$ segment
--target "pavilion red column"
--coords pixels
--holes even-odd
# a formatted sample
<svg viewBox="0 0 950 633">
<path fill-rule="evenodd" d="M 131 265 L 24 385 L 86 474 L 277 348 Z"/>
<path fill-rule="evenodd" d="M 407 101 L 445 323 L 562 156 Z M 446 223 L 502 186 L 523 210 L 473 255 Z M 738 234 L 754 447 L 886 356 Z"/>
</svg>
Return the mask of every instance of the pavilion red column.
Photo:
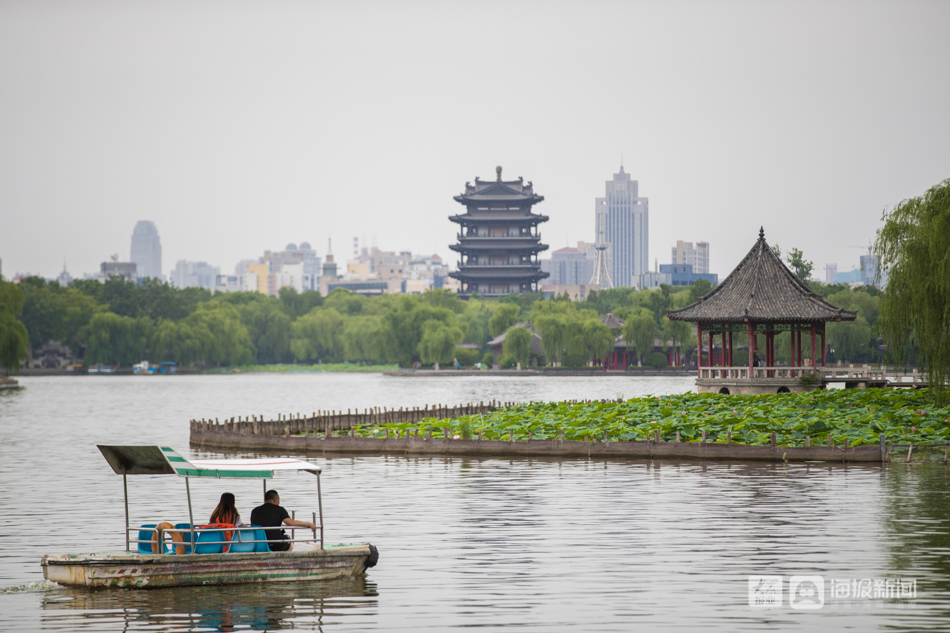
<svg viewBox="0 0 950 633">
<path fill-rule="evenodd" d="M 714 331 L 710 330 L 708 338 L 709 341 L 708 346 L 708 350 L 709 366 L 714 366 L 713 355 L 713 351 Z"/>
<path fill-rule="evenodd" d="M 817 366 L 816 357 L 816 328 L 815 323 L 811 323 L 811 354 L 813 372 Z"/>
<path fill-rule="evenodd" d="M 790 338 L 790 367 L 796 367 L 796 349 L 795 332 L 794 328 L 789 330 Z M 791 376 L 795 375 L 794 371 L 792 371 Z"/>
<path fill-rule="evenodd" d="M 821 366 L 824 367 L 825 365 L 826 335 L 825 337 L 826 330 L 826 326 L 823 322 L 821 329 Z"/>
<path fill-rule="evenodd" d="M 750 322 L 748 325 L 748 367 L 749 372 L 748 377 L 752 379 L 753 371 L 753 352 L 756 347 L 756 337 L 754 324 Z"/>
<path fill-rule="evenodd" d="M 729 348 L 729 364 L 730 368 L 733 364 L 733 339 L 732 330 L 730 329 L 728 334 Z"/>
<path fill-rule="evenodd" d="M 802 350 L 802 332 L 803 331 L 799 330 L 797 336 L 797 341 L 798 349 L 797 353 L 798 355 L 799 363 L 802 367 L 804 365 L 803 361 Z"/>
<path fill-rule="evenodd" d="M 701 377 L 702 355 L 702 328 L 701 323 L 697 322 L 697 377 L 700 378 Z"/>
</svg>

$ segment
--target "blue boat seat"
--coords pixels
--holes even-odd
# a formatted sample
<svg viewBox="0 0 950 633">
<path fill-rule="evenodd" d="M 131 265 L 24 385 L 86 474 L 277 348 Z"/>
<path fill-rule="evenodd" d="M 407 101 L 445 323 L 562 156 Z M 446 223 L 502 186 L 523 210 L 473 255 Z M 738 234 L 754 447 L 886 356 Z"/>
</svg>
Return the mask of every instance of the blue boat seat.
<svg viewBox="0 0 950 633">
<path fill-rule="evenodd" d="M 147 554 L 152 554 L 151 542 L 155 535 L 155 528 L 157 524 L 142 524 L 139 528 L 153 528 L 151 529 L 140 529 L 137 540 L 139 541 L 137 549 L 138 553 Z M 170 553 L 170 548 L 165 544 L 161 553 L 167 554 Z"/>
<path fill-rule="evenodd" d="M 253 540 L 258 541 L 265 541 L 267 538 L 265 531 L 260 526 L 254 525 L 249 526 L 257 528 L 253 533 Z M 271 551 L 267 542 L 258 542 L 254 551 L 261 553 L 268 553 Z"/>
<path fill-rule="evenodd" d="M 186 530 L 190 530 L 192 524 L 188 523 L 175 523 L 175 528 L 182 531 L 180 533 L 182 537 L 185 544 L 185 554 L 191 554 L 191 531 L 183 531 Z M 173 547 L 173 553 L 176 553 L 174 549 Z"/>
<path fill-rule="evenodd" d="M 218 531 L 203 531 L 199 532 L 196 540 L 195 553 L 200 554 L 204 554 L 223 553 L 223 547 L 225 540 L 224 532 Z"/>
<path fill-rule="evenodd" d="M 252 541 L 257 540 L 256 534 L 260 530 L 246 531 L 236 530 L 230 542 L 229 552 L 240 553 L 254 552 L 257 551 L 257 543 L 241 541 Z"/>
</svg>

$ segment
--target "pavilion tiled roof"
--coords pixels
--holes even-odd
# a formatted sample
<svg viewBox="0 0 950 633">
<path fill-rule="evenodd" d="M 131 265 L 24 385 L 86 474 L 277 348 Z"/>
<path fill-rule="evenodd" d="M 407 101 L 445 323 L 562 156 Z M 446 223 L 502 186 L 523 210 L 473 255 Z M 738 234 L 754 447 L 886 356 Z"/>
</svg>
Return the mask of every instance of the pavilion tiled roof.
<svg viewBox="0 0 950 633">
<path fill-rule="evenodd" d="M 624 320 L 612 314 L 612 312 L 608 312 L 607 314 L 599 318 L 600 322 L 605 324 L 612 330 L 619 330 L 624 326 L 625 322 Z"/>
<path fill-rule="evenodd" d="M 858 313 L 838 308 L 828 303 L 819 295 L 813 292 L 788 269 L 767 243 L 764 236 L 764 230 L 760 229 L 759 239 L 753 247 L 727 278 L 709 293 L 687 307 L 667 312 L 668 319 L 704 323 L 803 323 L 833 321 L 853 321 Z"/>
</svg>

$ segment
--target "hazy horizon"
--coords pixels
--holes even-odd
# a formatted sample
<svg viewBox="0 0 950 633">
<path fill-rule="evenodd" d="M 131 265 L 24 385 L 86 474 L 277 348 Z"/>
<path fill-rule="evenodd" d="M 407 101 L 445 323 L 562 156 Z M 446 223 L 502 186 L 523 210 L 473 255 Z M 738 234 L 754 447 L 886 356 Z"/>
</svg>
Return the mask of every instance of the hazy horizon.
<svg viewBox="0 0 950 633">
<path fill-rule="evenodd" d="M 127 261 L 132 230 L 139 219 L 155 221 L 161 238 L 165 276 L 179 260 L 205 261 L 230 274 L 236 262 L 307 240 L 323 258 L 330 236 L 338 262 L 351 258 L 354 235 L 383 249 L 439 255 L 453 264 L 456 227 L 447 218 L 462 208 L 452 200 L 474 178 L 493 179 L 496 164 L 508 179 L 524 176 L 546 200 L 534 209 L 552 218 L 540 228 L 547 252 L 593 238 L 594 202 L 622 162 L 650 204 L 650 262 L 668 263 L 675 240 L 710 242 L 711 271 L 725 277 L 752 245 L 763 225 L 769 242 L 802 249 L 822 280 L 826 262 L 850 271 L 880 225 L 881 211 L 950 177 L 950 74 L 949 2 L 270 2 L 55 2 L 6 0 L 0 4 L 0 252 L 5 279 L 19 272 L 55 277 L 66 264 L 74 278 L 93 271 L 114 252 Z"/>
</svg>

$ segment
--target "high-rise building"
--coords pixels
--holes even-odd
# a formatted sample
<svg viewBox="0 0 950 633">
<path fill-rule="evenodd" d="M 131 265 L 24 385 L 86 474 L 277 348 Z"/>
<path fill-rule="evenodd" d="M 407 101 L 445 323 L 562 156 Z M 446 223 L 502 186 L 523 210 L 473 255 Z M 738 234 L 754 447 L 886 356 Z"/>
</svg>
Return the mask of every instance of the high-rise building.
<svg viewBox="0 0 950 633">
<path fill-rule="evenodd" d="M 879 285 L 883 286 L 884 282 L 878 278 L 878 274 L 879 260 L 877 256 L 869 254 L 860 256 L 860 273 L 861 281 L 864 285 L 869 286 Z"/>
<path fill-rule="evenodd" d="M 825 283 L 830 284 L 836 283 L 837 271 L 837 263 L 827 263 L 825 267 Z"/>
<path fill-rule="evenodd" d="M 140 278 L 154 278 L 163 279 L 162 270 L 162 253 L 159 235 L 155 224 L 150 221 L 138 221 L 134 229 L 131 239 L 130 259 L 137 265 L 137 273 Z"/>
<path fill-rule="evenodd" d="M 611 263 L 610 275 L 614 286 L 621 287 L 635 286 L 639 279 L 640 274 L 648 272 L 649 246 L 648 198 L 638 197 L 638 181 L 632 180 L 621 165 L 619 173 L 613 175 L 613 179 L 606 182 L 606 190 L 605 197 L 595 199 L 595 236 L 603 235 L 603 242 L 609 244 L 609 252 Z"/>
<path fill-rule="evenodd" d="M 679 239 L 672 250 L 672 265 L 691 265 L 694 274 L 709 274 L 709 244 L 705 242 L 697 242 L 695 245 L 691 242 L 685 242 Z"/>
<path fill-rule="evenodd" d="M 534 193 L 532 183 L 524 180 L 502 181 L 501 167 L 496 167 L 496 181 L 482 181 L 476 177 L 474 185 L 467 183 L 463 194 L 453 198 L 466 207 L 466 213 L 448 218 L 461 226 L 457 244 L 449 246 L 462 257 L 457 270 L 449 274 L 461 283 L 460 297 L 467 298 L 473 294 L 496 296 L 537 291 L 537 282 L 549 276 L 542 270 L 536 255 L 549 247 L 540 242 L 539 224 L 548 220 L 547 216 L 532 213 L 533 205 L 543 201 L 544 197 Z"/>
</svg>

